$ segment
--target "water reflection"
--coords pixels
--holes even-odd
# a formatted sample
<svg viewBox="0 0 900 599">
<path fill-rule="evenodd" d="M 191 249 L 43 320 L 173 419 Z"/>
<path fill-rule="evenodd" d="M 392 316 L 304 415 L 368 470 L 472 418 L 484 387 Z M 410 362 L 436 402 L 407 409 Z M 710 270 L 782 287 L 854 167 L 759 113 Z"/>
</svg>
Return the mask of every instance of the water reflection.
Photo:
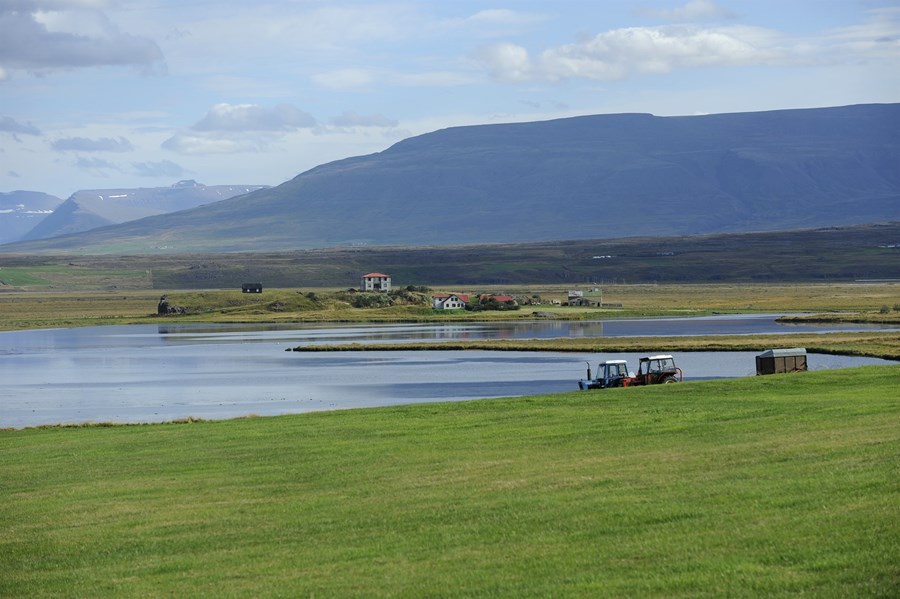
<svg viewBox="0 0 900 599">
<path fill-rule="evenodd" d="M 538 321 L 437 324 L 361 324 L 305 323 L 272 325 L 236 324 L 195 325 L 191 324 L 158 326 L 157 333 L 165 343 L 230 343 L 236 340 L 246 343 L 282 340 L 301 346 L 306 344 L 375 343 L 394 343 L 408 341 L 439 341 L 495 339 L 545 339 L 577 337 L 603 337 L 682 336 L 817 333 L 879 330 L 900 331 L 900 327 L 851 323 L 843 324 L 820 323 L 788 324 L 777 322 L 778 313 L 757 315 L 724 315 L 688 318 L 659 318 L 595 321 Z"/>
<path fill-rule="evenodd" d="M 432 325 L 147 325 L 2 332 L 0 343 L 0 428 L 71 422 L 136 422 L 172 420 L 189 416 L 212 419 L 256 414 L 267 415 L 369 406 L 524 395 L 575 390 L 588 362 L 624 357 L 636 369 L 638 354 L 580 354 L 466 351 L 430 352 L 364 352 L 297 353 L 284 350 L 301 344 L 399 341 L 472 338 L 542 338 L 623 334 L 624 322 L 586 323 L 553 322 Z M 676 359 L 687 380 L 716 377 L 751 376 L 755 373 L 755 352 L 677 353 Z M 888 363 L 881 360 L 809 354 L 810 369 Z M 761 318 L 693 320 L 694 328 L 733 331 Z M 686 324 L 670 318 L 651 322 L 631 321 L 631 332 L 673 330 Z"/>
</svg>

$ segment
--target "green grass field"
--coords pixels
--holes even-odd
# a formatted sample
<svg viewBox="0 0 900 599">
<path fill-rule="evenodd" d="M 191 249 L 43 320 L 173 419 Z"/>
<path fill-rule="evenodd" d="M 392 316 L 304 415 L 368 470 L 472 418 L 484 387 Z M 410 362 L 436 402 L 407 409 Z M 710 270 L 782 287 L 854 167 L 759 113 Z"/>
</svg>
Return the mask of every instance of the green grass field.
<svg viewBox="0 0 900 599">
<path fill-rule="evenodd" d="M 470 597 L 585 596 L 684 597 L 721 596 L 897 597 L 900 589 L 900 367 L 890 366 L 511 399 L 420 405 L 226 421 L 134 426 L 0 430 L 0 596 L 159 597 L 165 596 Z"/>
</svg>

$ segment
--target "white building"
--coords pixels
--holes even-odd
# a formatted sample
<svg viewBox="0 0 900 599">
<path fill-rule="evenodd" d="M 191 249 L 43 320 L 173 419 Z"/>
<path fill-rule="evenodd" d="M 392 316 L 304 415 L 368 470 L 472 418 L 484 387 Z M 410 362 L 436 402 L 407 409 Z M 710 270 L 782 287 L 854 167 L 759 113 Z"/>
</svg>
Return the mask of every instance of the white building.
<svg viewBox="0 0 900 599">
<path fill-rule="evenodd" d="M 464 309 L 469 300 L 469 296 L 465 294 L 438 294 L 433 296 L 432 295 L 433 309 L 440 310 Z"/>
<path fill-rule="evenodd" d="M 364 291 L 376 291 L 389 292 L 391 289 L 391 277 L 385 274 L 373 272 L 363 276 L 361 288 Z"/>
</svg>

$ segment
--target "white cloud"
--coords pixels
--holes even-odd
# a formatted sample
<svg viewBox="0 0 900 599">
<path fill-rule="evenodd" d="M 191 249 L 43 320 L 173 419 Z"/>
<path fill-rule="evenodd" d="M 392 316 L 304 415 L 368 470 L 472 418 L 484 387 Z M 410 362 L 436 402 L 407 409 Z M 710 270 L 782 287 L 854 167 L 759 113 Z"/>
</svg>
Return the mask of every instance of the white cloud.
<svg viewBox="0 0 900 599">
<path fill-rule="evenodd" d="M 304 129 L 311 129 L 317 125 L 316 120 L 309 114 L 289 104 L 280 104 L 273 107 L 268 107 L 252 104 L 237 104 L 220 103 L 213 106 L 203 118 L 187 130 L 180 131 L 160 144 L 163 149 L 191 155 L 218 154 L 228 154 L 265 151 L 273 141 L 279 140 L 289 133 Z"/>
<path fill-rule="evenodd" d="M 0 118 L 0 133 L 9 133 L 13 135 L 19 134 L 23 134 L 39 136 L 41 133 L 39 129 L 30 123 L 26 124 L 22 124 L 10 117 L 4 116 Z"/>
<path fill-rule="evenodd" d="M 187 155 L 230 154 L 249 152 L 260 152 L 268 146 L 268 140 L 265 140 L 247 136 L 224 136 L 220 134 L 188 131 L 183 131 L 177 133 L 162 143 L 161 148 Z"/>
<path fill-rule="evenodd" d="M 521 46 L 506 42 L 501 42 L 480 48 L 475 57 L 487 66 L 492 76 L 499 80 L 509 82 L 529 80 L 535 76 L 534 69 L 527 50 Z"/>
<path fill-rule="evenodd" d="M 687 26 L 675 26 L 663 28 L 630 28 L 616 30 L 601 34 L 583 43 L 567 45 L 544 52 L 541 57 L 541 70 L 551 77 L 586 77 L 592 79 L 620 79 L 635 73 L 664 73 L 680 68 L 715 66 L 736 66 L 774 62 L 779 56 L 779 50 L 771 44 L 757 43 L 771 36 L 767 31 L 746 27 L 703 29 Z"/>
<path fill-rule="evenodd" d="M 116 165 L 104 159 L 79 157 L 74 163 L 75 166 L 80 169 L 92 171 L 101 171 L 112 170 L 116 171 L 120 170 Z"/>
<path fill-rule="evenodd" d="M 540 80 L 551 81 L 573 78 L 606 81 L 621 80 L 638 75 L 668 73 L 676 70 L 708 67 L 775 66 L 821 66 L 885 61 L 896 63 L 900 57 L 900 9 L 877 9 L 869 12 L 869 19 L 863 23 L 836 29 L 817 35 L 790 35 L 776 30 L 749 26 L 704 27 L 694 24 L 673 25 L 658 27 L 632 27 L 609 30 L 570 44 L 546 48 L 533 60 L 526 47 L 507 42 L 494 44 L 481 49 L 476 57 L 495 79 L 507 82 Z M 683 8 L 665 12 L 668 16 L 681 18 L 730 17 L 712 2 L 691 2 Z"/>
<path fill-rule="evenodd" d="M 536 61 L 531 60 L 525 48 L 507 43 L 490 46 L 482 50 L 478 56 L 494 77 L 502 81 L 551 80 L 578 78 L 609 81 L 624 79 L 634 75 L 666 73 L 677 69 L 719 66 L 737 66 L 788 63 L 794 58 L 776 32 L 754 27 L 740 27 L 703 28 L 686 25 L 682 26 L 622 28 L 605 32 L 579 42 L 544 50 Z"/>
<path fill-rule="evenodd" d="M 315 119 L 307 113 L 289 104 L 280 104 L 271 108 L 250 104 L 233 105 L 225 103 L 221 103 L 212 107 L 205 117 L 191 128 L 197 131 L 288 131 L 300 128 L 309 128 L 316 125 Z"/>
<path fill-rule="evenodd" d="M 831 47 L 835 57 L 841 57 L 846 60 L 859 60 L 886 59 L 896 62 L 900 57 L 900 7 L 888 9 L 879 9 L 870 11 L 865 22 L 832 30 L 825 33 L 819 45 Z"/>
<path fill-rule="evenodd" d="M 123 137 L 117 139 L 111 138 L 100 138 L 94 139 L 79 137 L 73 137 L 69 138 L 63 138 L 52 142 L 51 146 L 57 151 L 104 152 L 129 152 L 134 150 L 133 146 L 128 140 Z"/>
<path fill-rule="evenodd" d="M 42 71 L 62 68 L 119 65 L 128 65 L 146 68 L 161 65 L 163 58 L 161 50 L 154 41 L 118 30 L 97 8 L 105 6 L 103 2 L 52 0 L 33 1 L 13 0 L 0 4 L 0 68 Z M 46 9 L 52 12 L 41 12 Z"/>
<path fill-rule="evenodd" d="M 164 160 L 157 162 L 144 162 L 132 164 L 138 176 L 158 178 L 159 177 L 181 177 L 187 172 L 184 168 L 177 164 L 168 160 Z"/>
</svg>

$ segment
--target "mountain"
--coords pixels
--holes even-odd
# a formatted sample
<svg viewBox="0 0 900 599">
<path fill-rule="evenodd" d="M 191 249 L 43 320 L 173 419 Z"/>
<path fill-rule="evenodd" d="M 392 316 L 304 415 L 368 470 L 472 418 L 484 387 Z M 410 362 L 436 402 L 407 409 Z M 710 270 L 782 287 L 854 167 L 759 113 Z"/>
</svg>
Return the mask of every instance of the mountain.
<svg viewBox="0 0 900 599">
<path fill-rule="evenodd" d="M 265 188 L 258 185 L 227 185 L 207 186 L 192 180 L 185 180 L 168 187 L 125 189 L 82 190 L 75 193 L 59 206 L 56 210 L 21 238 L 26 241 L 44 239 L 91 230 L 100 227 L 183 210 L 223 200 Z"/>
<path fill-rule="evenodd" d="M 0 244 L 18 241 L 24 235 L 52 213 L 63 202 L 60 198 L 40 192 L 19 190 L 6 193 L 0 193 Z"/>
<path fill-rule="evenodd" d="M 677 117 L 628 114 L 588 116 L 549 121 L 449 128 L 402 141 L 382 152 L 320 165 L 278 186 L 206 206 L 42 242 L 12 246 L 7 251 L 62 251 L 140 253 L 148 252 L 251 251 L 361 245 L 437 245 L 785 230 L 900 220 L 900 104 L 889 104 Z"/>
</svg>

